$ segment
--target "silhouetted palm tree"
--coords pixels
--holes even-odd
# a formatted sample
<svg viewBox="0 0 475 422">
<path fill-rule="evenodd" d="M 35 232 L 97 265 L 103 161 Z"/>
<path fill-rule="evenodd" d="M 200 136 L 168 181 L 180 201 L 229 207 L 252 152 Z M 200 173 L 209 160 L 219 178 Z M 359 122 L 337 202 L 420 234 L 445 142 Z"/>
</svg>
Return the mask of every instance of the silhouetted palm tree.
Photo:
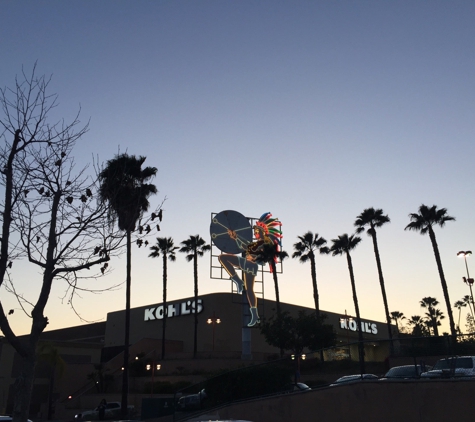
<svg viewBox="0 0 475 422">
<path fill-rule="evenodd" d="M 211 249 L 210 245 L 207 245 L 204 239 L 203 239 L 198 235 L 191 236 L 186 240 L 181 242 L 182 246 L 179 251 L 187 254 L 186 259 L 188 262 L 193 261 L 194 275 L 194 294 L 195 304 L 194 313 L 195 317 L 194 340 L 194 348 L 193 355 L 195 359 L 197 356 L 197 339 L 198 317 L 197 313 L 198 301 L 198 257 L 202 257 L 205 253 Z"/>
<path fill-rule="evenodd" d="M 459 334 L 462 334 L 461 327 L 460 329 L 460 324 L 461 312 L 462 308 L 467 306 L 467 302 L 466 304 L 465 301 L 461 300 L 455 302 L 454 306 L 459 312 L 457 328 Z"/>
<path fill-rule="evenodd" d="M 449 318 L 451 334 L 455 340 L 456 338 L 456 330 L 447 286 L 435 234 L 433 228 L 436 224 L 437 225 L 443 228 L 446 222 L 455 220 L 455 218 L 448 215 L 446 208 L 438 209 L 434 204 L 431 208 L 425 205 L 420 205 L 418 213 L 412 213 L 408 215 L 412 221 L 404 229 L 418 231 L 423 235 L 428 233 L 431 241 L 436 261 L 445 301 Z"/>
<path fill-rule="evenodd" d="M 431 327 L 433 331 L 434 335 L 438 335 L 438 330 L 436 326 L 434 329 L 434 321 L 432 317 L 432 309 L 439 304 L 438 300 L 436 298 L 430 297 L 424 297 L 420 302 L 420 306 L 425 309 L 427 309 L 426 316 L 429 321 L 429 327 Z"/>
<path fill-rule="evenodd" d="M 293 245 L 295 252 L 292 254 L 292 258 L 299 258 L 300 263 L 304 263 L 310 260 L 311 268 L 311 274 L 313 287 L 313 291 L 316 315 L 318 317 L 320 316 L 319 297 L 317 283 L 316 266 L 315 253 L 317 250 L 321 253 L 328 253 L 328 248 L 325 246 L 327 242 L 324 238 L 319 236 L 318 233 L 313 234 L 310 230 L 302 236 L 298 236 L 299 241 Z"/>
<path fill-rule="evenodd" d="M 279 317 L 281 313 L 280 304 L 280 295 L 279 291 L 277 271 L 276 267 L 276 263 L 280 261 L 281 262 L 288 257 L 288 253 L 285 251 L 279 251 L 277 245 L 273 243 L 265 243 L 262 250 L 257 259 L 259 261 L 268 263 L 272 274 L 274 283 L 276 300 L 277 313 Z"/>
<path fill-rule="evenodd" d="M 127 410 L 128 380 L 129 342 L 130 334 L 130 307 L 131 273 L 131 234 L 143 212 L 147 211 L 150 205 L 148 198 L 157 192 L 156 185 L 146 183 L 154 177 L 157 171 L 156 167 L 141 167 L 147 157 L 137 157 L 133 155 L 122 154 L 108 161 L 106 167 L 100 172 L 99 177 L 101 185 L 99 191 L 100 200 L 109 204 L 109 215 L 112 221 L 117 220 L 119 229 L 126 232 L 126 289 L 125 328 L 123 376 L 121 409 L 124 416 L 126 416 Z"/>
<path fill-rule="evenodd" d="M 390 313 L 391 319 L 392 320 L 396 323 L 396 327 L 399 334 L 400 331 L 399 326 L 399 322 L 402 322 L 402 320 L 406 319 L 406 318 L 403 313 L 402 313 L 398 311 L 394 311 Z"/>
<path fill-rule="evenodd" d="M 166 329 L 166 325 L 168 313 L 167 296 L 167 259 L 173 262 L 176 260 L 175 250 L 180 248 L 174 246 L 174 240 L 171 237 L 167 238 L 157 238 L 157 243 L 149 248 L 153 251 L 149 255 L 149 257 L 157 258 L 162 254 L 163 264 L 163 297 L 162 301 L 163 307 L 162 334 L 162 354 L 161 358 L 164 359 L 165 357 L 165 349 Z"/>
<path fill-rule="evenodd" d="M 438 331 L 438 327 L 441 326 L 441 322 L 439 322 L 443 319 L 445 319 L 445 315 L 443 313 L 440 309 L 433 308 L 427 312 L 426 313 L 427 318 L 432 321 L 432 325 L 434 330 L 434 335 L 437 336 L 439 335 Z"/>
<path fill-rule="evenodd" d="M 473 304 L 474 306 L 472 299 L 470 295 L 465 295 L 462 299 L 463 302 L 467 305 L 468 305 L 470 312 L 472 316 L 473 317 L 474 317 Z"/>
<path fill-rule="evenodd" d="M 277 318 L 280 319 L 282 314 L 281 311 L 280 300 L 280 296 L 276 263 L 280 261 L 281 262 L 288 257 L 288 253 L 285 251 L 278 250 L 278 246 L 274 243 L 265 243 L 262 250 L 257 259 L 259 261 L 268 263 L 273 277 L 274 285 L 275 289 Z M 284 355 L 284 351 L 283 347 L 280 347 L 280 356 L 283 357 Z"/>
<path fill-rule="evenodd" d="M 346 255 L 348 267 L 349 271 L 354 303 L 357 322 L 359 343 L 358 342 L 359 351 L 360 369 L 362 375 L 365 372 L 364 353 L 364 347 L 360 313 L 356 290 L 354 274 L 350 252 L 360 243 L 361 239 L 360 237 L 354 235 L 348 236 L 348 234 L 342 234 L 336 239 L 332 239 L 332 245 L 329 250 L 333 256 L 340 255 Z"/>
<path fill-rule="evenodd" d="M 427 318 L 430 323 L 429 326 L 432 327 L 433 332 L 434 336 L 439 336 L 438 330 L 438 326 L 441 326 L 440 320 L 446 318 L 440 310 L 435 308 L 439 303 L 436 298 L 428 297 L 424 297 L 420 302 L 420 307 L 427 309 L 427 311 L 425 314 Z"/>
<path fill-rule="evenodd" d="M 424 297 L 420 302 L 420 306 L 425 309 L 427 309 L 426 316 L 430 322 L 429 326 L 432 327 L 433 333 L 436 336 L 438 336 L 438 326 L 440 326 L 440 321 L 437 325 L 437 319 L 436 315 L 435 308 L 439 303 L 437 299 L 432 297 Z"/>
<path fill-rule="evenodd" d="M 388 337 L 391 341 L 392 339 L 391 320 L 386 293 L 384 280 L 380 258 L 379 250 L 377 240 L 376 228 L 382 227 L 385 224 L 391 222 L 388 216 L 383 214 L 383 210 L 381 209 L 368 208 L 363 211 L 357 218 L 354 224 L 357 228 L 355 232 L 359 233 L 363 232 L 367 226 L 367 234 L 372 237 L 374 253 L 375 255 L 379 279 L 383 300 L 386 317 Z M 391 343 L 390 342 L 392 348 L 392 341 Z"/>
<path fill-rule="evenodd" d="M 412 327 L 412 335 L 415 336 L 419 337 L 423 336 L 428 335 L 427 329 L 425 325 L 425 321 L 422 317 L 418 315 L 415 315 L 410 317 L 407 321 L 408 325 Z"/>
</svg>

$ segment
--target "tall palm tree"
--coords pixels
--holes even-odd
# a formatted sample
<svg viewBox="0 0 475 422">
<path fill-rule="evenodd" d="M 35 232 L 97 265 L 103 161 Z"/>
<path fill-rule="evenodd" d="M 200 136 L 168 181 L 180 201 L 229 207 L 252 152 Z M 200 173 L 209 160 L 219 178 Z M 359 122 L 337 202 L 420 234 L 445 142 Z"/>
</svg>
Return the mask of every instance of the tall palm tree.
<svg viewBox="0 0 475 422">
<path fill-rule="evenodd" d="M 397 332 L 399 333 L 400 331 L 399 326 L 399 322 L 402 322 L 402 320 L 406 319 L 406 318 L 403 313 L 402 313 L 398 311 L 392 311 L 390 314 L 391 318 L 396 324 Z"/>
<path fill-rule="evenodd" d="M 276 263 L 280 261 L 281 262 L 289 256 L 287 252 L 279 249 L 275 243 L 265 243 L 261 252 L 258 257 L 258 260 L 269 264 L 270 270 L 273 276 L 275 290 L 277 313 L 279 317 L 281 313 L 280 304 L 280 294 L 279 290 Z"/>
<path fill-rule="evenodd" d="M 317 283 L 316 267 L 315 252 L 318 250 L 321 254 L 328 253 L 328 248 L 325 246 L 327 242 L 323 237 L 320 237 L 318 233 L 313 234 L 310 230 L 302 236 L 298 236 L 299 242 L 297 242 L 293 245 L 295 252 L 292 254 L 292 258 L 299 258 L 300 263 L 304 263 L 310 260 L 311 268 L 311 275 L 312 279 L 315 308 L 317 319 L 320 315 L 319 298 Z"/>
<path fill-rule="evenodd" d="M 425 309 L 427 309 L 426 315 L 429 321 L 430 321 L 430 325 L 432 328 L 434 336 L 438 336 L 438 327 L 437 320 L 436 316 L 435 307 L 440 304 L 439 303 L 437 299 L 432 297 L 424 297 L 420 302 L 420 306 Z"/>
<path fill-rule="evenodd" d="M 280 250 L 276 243 L 265 243 L 262 250 L 257 259 L 259 261 L 268 263 L 273 277 L 274 285 L 275 289 L 277 318 L 280 319 L 282 315 L 280 303 L 280 294 L 279 290 L 277 270 L 276 266 L 276 262 L 281 262 L 288 257 L 288 253 L 286 251 Z M 284 355 L 284 348 L 280 346 L 280 356 L 283 357 Z"/>
<path fill-rule="evenodd" d="M 389 340 L 392 348 L 392 341 L 391 318 L 390 316 L 386 292 L 380 257 L 377 239 L 376 228 L 382 227 L 385 224 L 391 222 L 388 216 L 383 214 L 383 210 L 381 209 L 367 208 L 358 216 L 354 224 L 357 228 L 355 232 L 360 233 L 366 230 L 368 235 L 372 237 L 374 253 L 375 255 L 379 279 L 383 300 L 384 307 L 386 316 L 386 320 Z"/>
<path fill-rule="evenodd" d="M 361 238 L 355 235 L 348 236 L 346 233 L 341 235 L 336 239 L 332 239 L 332 245 L 328 251 L 334 256 L 339 255 L 346 255 L 350 278 L 353 296 L 358 329 L 358 336 L 359 342 L 358 341 L 360 368 L 361 374 L 365 373 L 364 352 L 363 336 L 361 326 L 361 320 L 357 295 L 352 261 L 350 253 L 360 242 Z"/>
<path fill-rule="evenodd" d="M 460 329 L 460 324 L 461 312 L 462 308 L 467 306 L 467 304 L 466 302 L 462 300 L 459 300 L 455 302 L 454 307 L 459 310 L 458 322 L 457 327 L 459 334 L 462 334 L 461 327 Z"/>
<path fill-rule="evenodd" d="M 119 229 L 126 232 L 126 293 L 124 355 L 121 410 L 124 417 L 127 413 L 128 387 L 128 371 L 130 328 L 131 266 L 131 234 L 137 222 L 143 213 L 147 211 L 150 205 L 149 200 L 150 196 L 157 193 L 157 189 L 155 185 L 148 183 L 156 174 L 157 170 L 154 166 L 141 168 L 147 157 L 130 155 L 126 154 L 117 155 L 114 159 L 108 161 L 105 167 L 99 174 L 100 185 L 99 194 L 100 200 L 109 204 L 109 214 L 111 221 L 117 221 Z"/>
<path fill-rule="evenodd" d="M 440 254 L 433 228 L 436 225 L 444 227 L 446 222 L 455 220 L 455 218 L 448 215 L 446 208 L 438 209 L 434 204 L 431 208 L 423 204 L 419 208 L 419 212 L 409 214 L 411 221 L 404 229 L 418 231 L 423 235 L 428 233 L 431 241 L 436 261 L 449 319 L 451 334 L 454 340 L 456 339 L 456 331 L 447 284 L 443 270 Z"/>
<path fill-rule="evenodd" d="M 165 349 L 166 327 L 167 316 L 168 312 L 167 299 L 167 259 L 173 262 L 176 260 L 175 250 L 180 248 L 174 246 L 174 240 L 171 237 L 167 238 L 156 238 L 156 244 L 150 247 L 151 252 L 148 257 L 157 258 L 162 254 L 163 264 L 163 270 L 162 274 L 163 282 L 163 297 L 162 302 L 164 313 L 163 311 L 162 330 L 162 353 L 161 355 L 162 361 L 165 357 Z"/>
<path fill-rule="evenodd" d="M 182 246 L 179 251 L 187 254 L 186 259 L 188 262 L 193 261 L 194 275 L 194 290 L 195 308 L 194 313 L 195 317 L 194 326 L 194 346 L 193 355 L 195 359 L 197 356 L 197 339 L 198 317 L 197 313 L 198 295 L 198 257 L 202 257 L 204 253 L 210 250 L 211 246 L 206 244 L 205 240 L 198 235 L 191 235 L 188 239 L 181 242 Z"/>
</svg>

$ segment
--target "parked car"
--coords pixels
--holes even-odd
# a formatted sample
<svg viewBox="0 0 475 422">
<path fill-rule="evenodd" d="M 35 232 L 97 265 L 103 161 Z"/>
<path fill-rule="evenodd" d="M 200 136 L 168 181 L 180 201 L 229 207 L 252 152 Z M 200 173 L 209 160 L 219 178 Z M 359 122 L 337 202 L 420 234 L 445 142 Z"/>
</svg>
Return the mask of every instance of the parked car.
<svg viewBox="0 0 475 422">
<path fill-rule="evenodd" d="M 10 422 L 12 421 L 12 417 L 10 416 L 0 416 L 0 422 Z M 29 418 L 27 421 L 28 422 L 32 422 Z"/>
<path fill-rule="evenodd" d="M 475 377 L 475 356 L 458 356 L 438 360 L 434 366 L 430 371 L 421 374 L 421 378 L 427 379 L 436 378 L 466 377 Z"/>
<path fill-rule="evenodd" d="M 390 369 L 384 376 L 380 378 L 380 380 L 395 379 L 419 379 L 422 374 L 432 369 L 431 366 L 422 365 L 418 364 L 419 365 L 409 365 L 397 366 Z"/>
<path fill-rule="evenodd" d="M 121 402 L 108 402 L 105 404 L 104 419 L 115 419 L 121 417 Z M 87 410 L 82 412 L 75 415 L 75 420 L 99 420 L 99 406 L 92 410 Z M 133 405 L 129 405 L 128 410 L 129 414 L 132 414 L 135 409 Z"/>
<path fill-rule="evenodd" d="M 307 384 L 299 382 L 296 383 L 287 385 L 285 389 L 286 392 L 308 391 L 312 390 L 311 389 Z"/>
<path fill-rule="evenodd" d="M 204 388 L 199 393 L 183 396 L 179 398 L 177 404 L 179 409 L 184 410 L 196 410 L 201 408 L 203 401 L 208 397 Z"/>
<path fill-rule="evenodd" d="M 355 375 L 350 375 L 344 376 L 338 379 L 331 384 L 331 386 L 335 386 L 343 384 L 362 381 L 367 380 L 375 380 L 379 377 L 373 374 L 357 374 Z"/>
</svg>

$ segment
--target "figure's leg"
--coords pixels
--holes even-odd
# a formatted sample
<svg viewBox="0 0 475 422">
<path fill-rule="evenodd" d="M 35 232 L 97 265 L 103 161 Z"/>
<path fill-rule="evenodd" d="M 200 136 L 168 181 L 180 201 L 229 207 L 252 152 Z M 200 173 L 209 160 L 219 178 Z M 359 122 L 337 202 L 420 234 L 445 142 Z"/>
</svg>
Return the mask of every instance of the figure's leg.
<svg viewBox="0 0 475 422">
<path fill-rule="evenodd" d="M 231 280 L 233 281 L 236 287 L 238 295 L 242 293 L 244 284 L 240 277 L 237 274 L 235 270 L 236 267 L 239 267 L 239 261 L 236 255 L 230 255 L 224 254 L 217 257 L 223 267 L 229 275 Z"/>
<path fill-rule="evenodd" d="M 247 296 L 250 307 L 257 307 L 257 298 L 254 291 L 254 284 L 255 276 L 251 273 L 244 272 L 244 277 L 246 292 Z"/>
<path fill-rule="evenodd" d="M 251 321 L 248 323 L 248 327 L 251 327 L 260 322 L 260 319 L 258 314 L 257 303 L 257 299 L 256 295 L 254 291 L 254 286 L 255 276 L 250 273 L 245 273 L 244 280 L 245 278 L 245 283 L 247 296 L 250 307 L 251 317 Z"/>
</svg>

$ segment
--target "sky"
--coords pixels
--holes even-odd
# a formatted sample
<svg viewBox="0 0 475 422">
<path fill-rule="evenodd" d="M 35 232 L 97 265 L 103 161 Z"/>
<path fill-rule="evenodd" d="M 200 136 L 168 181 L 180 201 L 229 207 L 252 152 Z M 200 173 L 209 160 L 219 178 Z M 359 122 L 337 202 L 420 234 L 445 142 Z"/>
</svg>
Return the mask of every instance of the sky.
<svg viewBox="0 0 475 422">
<path fill-rule="evenodd" d="M 447 314 L 430 238 L 404 229 L 421 204 L 444 208 L 457 220 L 435 229 L 452 304 L 470 292 L 461 279 L 467 272 L 456 252 L 474 249 L 475 201 L 470 183 L 475 179 L 475 128 L 475 3 L 471 1 L 401 1 L 214 0 L 66 1 L 1 0 L 0 5 L 0 87 L 12 86 L 22 67 L 29 72 L 37 62 L 37 74 L 53 75 L 49 92 L 59 94 L 59 104 L 50 118 L 70 120 L 81 107 L 81 121 L 90 122 L 89 131 L 77 145 L 74 155 L 78 163 L 86 166 L 95 156 L 103 163 L 119 152 L 147 156 L 146 165 L 157 167 L 157 195 L 151 199 L 153 208 L 165 198 L 160 236 L 172 237 L 176 244 L 197 233 L 210 243 L 210 214 L 232 209 L 252 218 L 269 211 L 283 222 L 283 249 L 292 254 L 297 237 L 310 230 L 330 241 L 343 233 L 353 234 L 355 218 L 367 207 L 382 208 L 392 221 L 377 231 L 390 311 L 402 311 L 406 317 L 424 314 L 418 303 L 426 295 L 439 299 L 441 311 Z M 94 289 L 121 283 L 121 288 L 99 294 L 82 293 L 74 302 L 82 321 L 62 298 L 66 287 L 59 279 L 54 285 L 46 311 L 52 329 L 105 320 L 107 313 L 125 308 L 125 256 L 111 261 L 112 273 L 94 282 Z M 352 254 L 361 318 L 384 322 L 384 311 L 371 238 L 363 234 L 363 240 Z M 317 273 L 321 310 L 355 314 L 349 276 L 345 257 L 317 256 Z M 149 250 L 133 248 L 132 307 L 161 303 L 161 259 L 147 258 Z M 288 258 L 279 277 L 280 301 L 314 307 L 310 266 Z M 176 262 L 169 264 L 169 301 L 193 296 L 193 266 L 179 253 Z M 199 260 L 199 294 L 230 291 L 230 282 L 210 278 L 210 254 Z M 42 275 L 25 262 L 14 280 L 20 292 L 35 301 Z M 30 320 L 19 311 L 8 317 L 18 334 L 28 333 Z M 272 279 L 267 275 L 264 282 L 264 298 L 275 299 Z M 0 295 L 6 309 L 18 307 L 3 286 Z M 475 275 L 475 263 L 468 259 L 469 268 Z M 442 329 L 448 331 L 447 317 Z"/>
</svg>

